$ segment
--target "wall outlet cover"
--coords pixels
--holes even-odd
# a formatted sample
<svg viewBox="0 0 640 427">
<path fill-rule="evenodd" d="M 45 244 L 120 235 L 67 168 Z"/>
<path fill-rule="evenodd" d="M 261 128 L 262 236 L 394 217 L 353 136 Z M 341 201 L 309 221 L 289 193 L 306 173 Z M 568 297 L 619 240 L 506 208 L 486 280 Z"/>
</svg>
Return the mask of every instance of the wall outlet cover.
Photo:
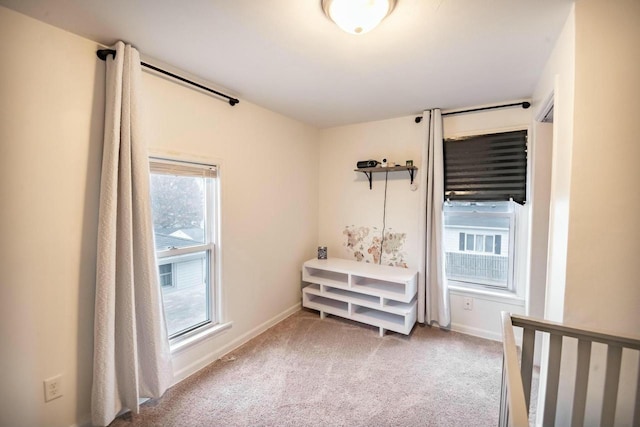
<svg viewBox="0 0 640 427">
<path fill-rule="evenodd" d="M 44 380 L 45 397 L 45 403 L 58 398 L 62 396 L 62 374 L 54 377 Z"/>
</svg>

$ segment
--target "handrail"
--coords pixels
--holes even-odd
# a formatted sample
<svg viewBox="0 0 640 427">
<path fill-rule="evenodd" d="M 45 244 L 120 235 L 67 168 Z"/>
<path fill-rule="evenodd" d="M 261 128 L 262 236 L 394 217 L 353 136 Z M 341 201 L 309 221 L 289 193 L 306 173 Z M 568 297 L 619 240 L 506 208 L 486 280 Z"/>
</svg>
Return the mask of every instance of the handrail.
<svg viewBox="0 0 640 427">
<path fill-rule="evenodd" d="M 512 323 L 510 313 L 506 312 L 502 312 L 503 356 L 504 360 L 503 373 L 504 377 L 503 384 L 503 390 L 506 384 L 506 392 L 504 395 L 507 401 L 502 403 L 507 405 L 508 411 L 505 415 L 507 419 L 501 419 L 501 426 L 520 427 L 529 427 L 528 414 L 521 375 Z"/>
<path fill-rule="evenodd" d="M 606 331 L 591 329 L 580 328 L 554 322 L 545 320 L 540 320 L 522 316 L 502 312 L 504 320 L 504 314 L 507 314 L 511 319 L 511 325 L 519 327 L 529 327 L 539 331 L 558 334 L 574 338 L 603 343 L 609 345 L 621 346 L 633 349 L 640 350 L 640 338 L 628 336 L 616 335 Z"/>
<path fill-rule="evenodd" d="M 588 329 L 501 312 L 504 361 L 499 426 L 504 427 L 521 427 L 528 426 L 528 414 L 536 333 L 540 332 L 548 336 L 548 351 L 542 363 L 546 363 L 546 380 L 543 395 L 543 412 L 538 413 L 538 419 L 544 425 L 555 425 L 558 408 L 562 407 L 564 415 L 569 411 L 571 418 L 571 425 L 583 425 L 585 421 L 586 407 L 595 403 L 587 401 L 587 387 L 589 383 L 589 377 L 592 343 L 596 342 L 607 346 L 607 354 L 604 362 L 605 374 L 601 404 L 600 425 L 613 425 L 616 418 L 619 383 L 621 379 L 622 353 L 624 349 L 640 350 L 640 341 L 638 337 L 616 335 L 607 331 Z M 558 393 L 559 389 L 563 341 L 564 336 L 578 340 L 575 364 L 566 366 L 561 369 L 574 370 L 573 396 L 569 407 L 566 396 L 561 398 Z M 522 360 L 519 360 L 514 334 L 514 327 L 523 328 Z M 632 411 L 633 425 L 640 425 L 640 397 L 637 397 Z M 636 393 L 640 396 L 640 375 L 637 375 Z"/>
</svg>

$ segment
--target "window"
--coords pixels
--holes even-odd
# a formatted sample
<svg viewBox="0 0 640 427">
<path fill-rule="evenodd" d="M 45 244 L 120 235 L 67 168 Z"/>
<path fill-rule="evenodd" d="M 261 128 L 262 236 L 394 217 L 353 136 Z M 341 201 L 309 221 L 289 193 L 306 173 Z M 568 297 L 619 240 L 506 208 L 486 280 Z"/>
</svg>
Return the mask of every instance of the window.
<svg viewBox="0 0 640 427">
<path fill-rule="evenodd" d="M 459 232 L 459 251 L 488 253 L 500 255 L 501 249 L 501 235 L 469 234 L 471 233 Z M 496 242 L 494 246 L 494 241 Z"/>
<path fill-rule="evenodd" d="M 444 208 L 444 235 L 445 271 L 447 278 L 452 285 L 469 288 L 489 288 L 518 292 L 514 283 L 516 259 L 515 241 L 522 241 L 522 233 L 516 230 L 518 207 L 526 202 L 527 190 L 527 130 L 512 131 L 448 139 L 444 141 L 444 186 L 446 202 Z"/>
<path fill-rule="evenodd" d="M 214 257 L 216 196 L 215 186 L 216 166 L 152 159 L 150 163 L 151 176 L 150 181 L 156 254 L 158 264 L 159 282 L 162 292 L 164 310 L 169 336 L 173 340 L 190 334 L 217 323 L 215 275 Z"/>
<path fill-rule="evenodd" d="M 513 273 L 514 267 L 513 246 L 515 230 L 515 215 L 513 202 L 446 202 L 444 208 L 444 233 L 445 271 L 448 279 L 461 284 L 511 290 L 513 289 Z"/>
<path fill-rule="evenodd" d="M 174 282 L 173 279 L 173 264 L 168 263 L 168 264 L 159 265 L 159 275 L 160 285 L 163 287 L 172 287 Z"/>
</svg>

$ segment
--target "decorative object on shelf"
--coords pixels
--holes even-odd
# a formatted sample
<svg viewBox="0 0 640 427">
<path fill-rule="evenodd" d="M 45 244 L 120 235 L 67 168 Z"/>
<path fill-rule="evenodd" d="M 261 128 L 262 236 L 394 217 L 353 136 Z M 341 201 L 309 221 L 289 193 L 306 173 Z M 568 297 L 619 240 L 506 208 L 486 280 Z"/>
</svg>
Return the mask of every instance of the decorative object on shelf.
<svg viewBox="0 0 640 427">
<path fill-rule="evenodd" d="M 406 166 L 408 167 L 412 167 L 413 165 L 413 160 L 407 160 L 406 162 Z"/>
<path fill-rule="evenodd" d="M 365 168 L 376 167 L 379 163 L 378 161 L 374 160 L 366 160 L 364 161 L 358 161 L 357 164 L 357 168 Z"/>
<path fill-rule="evenodd" d="M 327 259 L 327 255 L 328 255 L 326 246 L 319 246 L 318 249 L 318 259 Z"/>
<path fill-rule="evenodd" d="M 386 158 L 383 158 L 381 163 L 381 167 L 386 168 L 384 167 L 388 167 L 387 160 Z"/>
<path fill-rule="evenodd" d="M 395 166 L 393 167 L 380 167 L 362 168 L 354 169 L 354 171 L 364 173 L 368 180 L 370 189 L 372 189 L 372 177 L 373 173 L 382 172 L 408 171 L 410 176 L 411 182 L 409 183 L 413 184 L 414 177 L 414 173 L 419 169 L 414 166 Z"/>
<path fill-rule="evenodd" d="M 393 267 L 334 258 L 321 262 L 314 259 L 304 263 L 302 269 L 302 280 L 310 284 L 303 289 L 303 306 L 319 311 L 321 319 L 330 314 L 378 327 L 381 338 L 387 330 L 409 335 L 417 319 L 417 270 Z"/>
<path fill-rule="evenodd" d="M 321 0 L 323 10 L 329 19 L 330 19 L 340 28 L 344 31 L 356 35 L 363 34 L 375 28 L 384 19 L 389 15 L 395 6 L 396 0 Z"/>
</svg>

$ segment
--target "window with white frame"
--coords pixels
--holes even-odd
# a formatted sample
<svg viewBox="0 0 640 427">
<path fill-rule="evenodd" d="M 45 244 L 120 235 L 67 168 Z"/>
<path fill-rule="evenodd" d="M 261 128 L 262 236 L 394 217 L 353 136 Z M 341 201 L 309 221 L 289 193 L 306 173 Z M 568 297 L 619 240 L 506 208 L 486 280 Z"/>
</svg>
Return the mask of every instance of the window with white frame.
<svg viewBox="0 0 640 427">
<path fill-rule="evenodd" d="M 447 139 L 444 143 L 444 188 L 447 201 L 444 206 L 444 233 L 445 273 L 450 283 L 458 286 L 491 288 L 515 292 L 514 273 L 516 262 L 515 242 L 518 206 L 526 203 L 527 189 L 527 130 L 519 130 Z"/>
<path fill-rule="evenodd" d="M 215 214 L 217 206 L 216 184 L 216 166 L 157 159 L 151 159 L 150 164 L 150 182 L 156 252 L 160 285 L 169 338 L 175 340 L 214 325 L 218 322 L 217 311 L 214 252 L 215 248 Z"/>
<path fill-rule="evenodd" d="M 515 214 L 513 202 L 446 202 L 444 208 L 444 233 L 445 271 L 448 279 L 459 284 L 474 285 L 513 290 L 514 255 L 513 251 L 515 235 Z"/>
</svg>

